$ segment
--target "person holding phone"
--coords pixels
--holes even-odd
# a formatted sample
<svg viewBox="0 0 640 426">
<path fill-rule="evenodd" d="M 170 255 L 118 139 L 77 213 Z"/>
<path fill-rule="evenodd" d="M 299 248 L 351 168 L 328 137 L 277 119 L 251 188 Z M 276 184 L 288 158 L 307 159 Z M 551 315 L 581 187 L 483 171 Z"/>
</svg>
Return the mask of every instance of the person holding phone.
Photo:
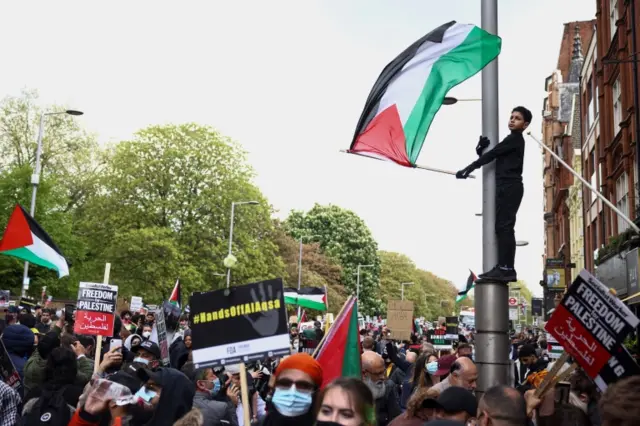
<svg viewBox="0 0 640 426">
<path fill-rule="evenodd" d="M 204 418 L 204 425 L 217 425 L 225 421 L 231 426 L 238 426 L 238 420 L 236 410 L 239 400 L 239 387 L 232 383 L 227 378 L 227 383 L 222 383 L 221 379 L 215 375 L 214 371 L 210 368 L 203 368 L 205 369 L 196 370 L 191 378 L 196 388 L 193 404 L 196 408 L 200 409 Z M 227 395 L 224 401 L 213 399 L 219 396 L 223 392 Z"/>
</svg>

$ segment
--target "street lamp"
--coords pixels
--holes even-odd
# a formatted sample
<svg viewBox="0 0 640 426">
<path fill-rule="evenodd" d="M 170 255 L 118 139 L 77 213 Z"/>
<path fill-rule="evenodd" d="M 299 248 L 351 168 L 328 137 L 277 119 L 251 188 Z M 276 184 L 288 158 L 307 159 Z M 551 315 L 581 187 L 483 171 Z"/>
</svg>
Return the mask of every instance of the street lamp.
<svg viewBox="0 0 640 426">
<path fill-rule="evenodd" d="M 407 285 L 412 285 L 415 283 L 411 282 L 407 282 L 405 283 L 401 283 L 401 300 L 404 300 L 404 286 Z"/>
<path fill-rule="evenodd" d="M 306 239 L 320 237 L 317 235 L 310 235 L 304 236 L 304 235 L 300 237 L 299 242 L 299 251 L 298 272 L 298 283 L 297 287 L 299 291 L 301 286 L 302 274 L 302 265 L 303 245 L 303 241 L 306 237 Z"/>
<path fill-rule="evenodd" d="M 32 191 L 32 196 L 30 208 L 30 216 L 35 217 L 36 200 L 37 196 L 37 191 L 39 184 L 41 168 L 41 159 L 44 130 L 45 117 L 55 115 L 66 114 L 74 116 L 79 116 L 84 114 L 83 112 L 76 110 L 67 110 L 63 111 L 41 113 L 40 118 L 38 136 L 37 140 L 36 161 L 35 170 L 31 177 Z M 29 262 L 25 260 L 23 279 L 22 296 L 26 296 L 26 291 L 29 285 L 29 279 L 28 274 L 29 266 Z"/>
<path fill-rule="evenodd" d="M 360 277 L 361 269 L 363 268 L 367 268 L 375 266 L 373 264 L 365 265 L 359 264 L 357 268 L 357 279 L 356 292 L 356 296 L 359 300 L 359 293 L 360 281 Z"/>
<path fill-rule="evenodd" d="M 445 97 L 443 100 L 443 105 L 453 105 L 459 102 L 475 102 L 483 100 L 481 98 L 477 98 L 459 99 L 455 97 Z"/>
<path fill-rule="evenodd" d="M 232 202 L 231 207 L 231 214 L 230 225 L 229 240 L 227 260 L 232 258 L 232 252 L 233 234 L 234 224 L 235 206 L 246 205 L 255 205 L 260 204 L 256 201 L 243 201 L 239 202 Z M 228 289 L 230 285 L 231 270 L 230 266 L 227 266 L 226 281 L 226 285 Z"/>
</svg>

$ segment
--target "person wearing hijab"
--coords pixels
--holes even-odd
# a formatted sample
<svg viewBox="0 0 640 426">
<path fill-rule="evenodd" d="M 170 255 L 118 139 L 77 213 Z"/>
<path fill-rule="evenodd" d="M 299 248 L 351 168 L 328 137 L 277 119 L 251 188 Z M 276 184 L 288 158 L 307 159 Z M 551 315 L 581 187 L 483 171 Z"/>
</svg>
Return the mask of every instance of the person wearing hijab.
<svg viewBox="0 0 640 426">
<path fill-rule="evenodd" d="M 313 408 L 316 394 L 323 382 L 323 373 L 320 365 L 311 355 L 304 353 L 298 353 L 282 359 L 275 372 L 275 380 L 273 396 L 267 404 L 267 414 L 263 422 L 263 426 L 312 426 L 315 422 Z"/>
</svg>

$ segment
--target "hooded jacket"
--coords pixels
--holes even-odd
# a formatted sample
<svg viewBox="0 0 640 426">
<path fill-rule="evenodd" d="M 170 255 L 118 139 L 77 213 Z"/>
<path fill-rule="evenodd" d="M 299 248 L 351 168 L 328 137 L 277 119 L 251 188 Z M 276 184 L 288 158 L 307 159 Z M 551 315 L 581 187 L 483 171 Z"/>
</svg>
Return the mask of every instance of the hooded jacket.
<svg viewBox="0 0 640 426">
<path fill-rule="evenodd" d="M 7 351 L 14 365 L 20 376 L 20 378 L 24 383 L 24 367 L 28 358 L 34 350 L 35 335 L 27 326 L 17 324 L 9 326 L 5 329 L 2 336 L 2 340 Z"/>
<path fill-rule="evenodd" d="M 159 401 L 155 409 L 153 416 L 146 426 L 171 426 L 191 410 L 195 393 L 195 385 L 190 381 L 186 375 L 177 370 L 169 368 L 160 368 L 148 374 L 150 378 L 157 384 L 163 387 Z"/>
</svg>

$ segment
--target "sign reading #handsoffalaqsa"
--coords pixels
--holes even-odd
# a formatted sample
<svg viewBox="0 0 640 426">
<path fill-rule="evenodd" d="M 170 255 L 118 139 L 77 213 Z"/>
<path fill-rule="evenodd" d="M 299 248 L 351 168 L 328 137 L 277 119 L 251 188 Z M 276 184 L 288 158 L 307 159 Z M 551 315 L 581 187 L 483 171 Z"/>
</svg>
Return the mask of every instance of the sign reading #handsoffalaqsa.
<svg viewBox="0 0 640 426">
<path fill-rule="evenodd" d="M 76 306 L 74 333 L 78 334 L 93 335 L 112 337 L 113 333 L 118 287 L 113 285 L 81 282 L 79 286 L 78 299 Z"/>
<path fill-rule="evenodd" d="M 286 312 L 283 283 L 281 279 L 274 279 L 216 291 L 194 294 L 190 297 L 192 340 L 192 354 L 195 367 L 199 368 L 248 362 L 269 357 L 278 357 L 291 354 Z"/>
</svg>

